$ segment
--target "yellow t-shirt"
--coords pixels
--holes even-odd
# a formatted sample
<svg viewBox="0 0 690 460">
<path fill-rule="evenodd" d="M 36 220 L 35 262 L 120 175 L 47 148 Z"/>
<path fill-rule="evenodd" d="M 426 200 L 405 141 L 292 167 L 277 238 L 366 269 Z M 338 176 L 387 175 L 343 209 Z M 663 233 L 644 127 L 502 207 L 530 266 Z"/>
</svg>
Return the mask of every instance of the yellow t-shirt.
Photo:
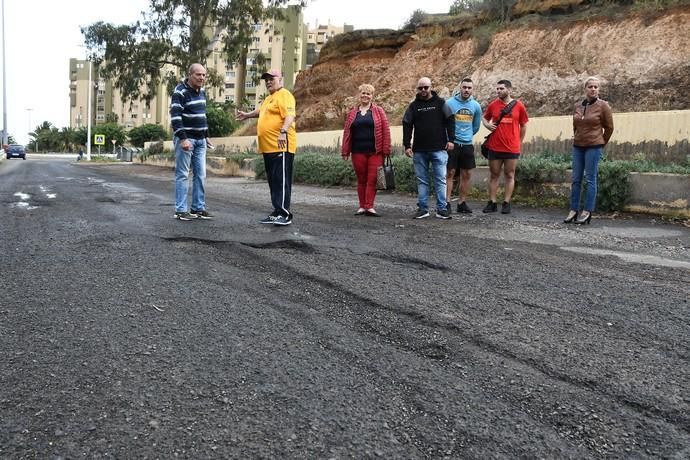
<svg viewBox="0 0 690 460">
<path fill-rule="evenodd" d="M 286 88 L 282 88 L 277 91 L 267 96 L 260 107 L 257 128 L 258 145 L 259 153 L 276 153 L 281 151 L 278 146 L 278 137 L 286 116 L 295 116 L 295 98 Z M 296 153 L 297 141 L 295 121 L 289 126 L 287 136 L 287 151 L 291 153 Z"/>
</svg>

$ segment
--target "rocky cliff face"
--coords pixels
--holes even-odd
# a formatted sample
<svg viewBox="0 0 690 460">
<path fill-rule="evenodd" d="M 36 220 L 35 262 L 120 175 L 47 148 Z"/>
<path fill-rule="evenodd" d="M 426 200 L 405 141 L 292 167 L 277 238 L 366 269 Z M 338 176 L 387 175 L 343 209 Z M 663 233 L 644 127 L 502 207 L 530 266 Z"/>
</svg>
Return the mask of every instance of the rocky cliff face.
<svg viewBox="0 0 690 460">
<path fill-rule="evenodd" d="M 690 32 L 690 7 L 686 6 L 661 12 L 631 9 L 594 18 L 587 17 L 585 1 L 580 0 L 519 1 L 514 10 L 524 17 L 496 33 L 475 18 L 461 18 L 423 26 L 412 32 L 384 31 L 358 31 L 343 36 L 324 49 L 320 62 L 298 76 L 294 90 L 298 108 L 298 125 L 300 132 L 340 128 L 345 114 L 356 102 L 357 87 L 362 83 L 372 83 L 376 88 L 376 101 L 386 109 L 392 124 L 400 124 L 403 111 L 414 95 L 414 87 L 419 77 L 430 76 L 438 93 L 447 96 L 453 93 L 462 77 L 469 76 L 475 83 L 475 96 L 483 107 L 494 97 L 495 82 L 504 78 L 512 81 L 515 95 L 525 103 L 531 116 L 561 115 L 570 113 L 571 104 L 582 97 L 583 79 L 592 74 L 602 78 L 602 97 L 610 102 L 615 112 L 690 109 L 690 49 L 687 36 Z M 560 13 L 545 19 L 535 13 Z"/>
</svg>

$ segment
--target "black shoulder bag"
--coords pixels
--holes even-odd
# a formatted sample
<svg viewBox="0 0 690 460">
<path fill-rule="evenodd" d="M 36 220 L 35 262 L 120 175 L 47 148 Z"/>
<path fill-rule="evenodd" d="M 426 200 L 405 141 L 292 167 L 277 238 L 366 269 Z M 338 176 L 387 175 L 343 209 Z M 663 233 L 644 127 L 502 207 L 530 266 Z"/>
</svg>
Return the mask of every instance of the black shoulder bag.
<svg viewBox="0 0 690 460">
<path fill-rule="evenodd" d="M 496 122 L 496 130 L 499 124 L 503 117 L 511 113 L 512 110 L 517 103 L 517 99 L 514 99 L 501 110 L 499 117 Z M 484 158 L 488 158 L 488 152 L 489 150 L 487 144 L 490 137 L 493 131 L 486 136 L 484 141 L 481 145 L 481 153 Z"/>
</svg>

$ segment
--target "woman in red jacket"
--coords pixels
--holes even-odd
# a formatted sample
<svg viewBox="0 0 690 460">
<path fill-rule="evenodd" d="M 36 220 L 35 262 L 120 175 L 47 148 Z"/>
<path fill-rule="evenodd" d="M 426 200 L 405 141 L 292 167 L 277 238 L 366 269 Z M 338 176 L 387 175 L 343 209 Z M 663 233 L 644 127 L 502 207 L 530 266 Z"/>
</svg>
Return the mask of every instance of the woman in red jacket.
<svg viewBox="0 0 690 460">
<path fill-rule="evenodd" d="M 359 208 L 354 215 L 380 216 L 374 207 L 376 192 L 377 168 L 383 165 L 385 155 L 391 155 L 391 141 L 389 124 L 384 110 L 379 106 L 372 103 L 375 88 L 369 84 L 361 84 L 359 88 L 359 105 L 355 107 L 348 113 L 344 127 L 341 154 L 345 161 L 352 155 L 352 162 L 357 178 L 357 188 L 359 200 Z"/>
</svg>

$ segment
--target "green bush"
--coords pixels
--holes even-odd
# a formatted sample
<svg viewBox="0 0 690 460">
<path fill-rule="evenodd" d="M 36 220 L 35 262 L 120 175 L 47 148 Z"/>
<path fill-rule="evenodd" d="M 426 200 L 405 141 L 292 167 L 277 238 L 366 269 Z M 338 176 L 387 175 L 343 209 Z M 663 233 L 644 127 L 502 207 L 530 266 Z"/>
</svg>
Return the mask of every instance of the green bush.
<svg viewBox="0 0 690 460">
<path fill-rule="evenodd" d="M 517 197 L 520 202 L 534 206 L 538 206 L 546 204 L 553 206 L 564 206 L 565 198 L 558 188 L 547 184 L 559 184 L 564 182 L 567 168 L 569 164 L 561 162 L 557 162 L 545 156 L 528 156 L 519 160 L 516 171 L 516 191 L 519 193 Z"/>
<path fill-rule="evenodd" d="M 294 182 L 306 184 L 326 186 L 354 186 L 357 182 L 351 161 L 343 161 L 339 155 L 312 153 L 297 153 L 293 164 L 294 174 Z M 393 156 L 392 160 L 396 171 L 396 190 L 403 192 L 416 192 L 416 185 L 414 171 L 412 165 L 412 160 L 404 156 Z M 264 161 L 255 161 L 255 173 L 257 179 L 266 179 Z"/>
<path fill-rule="evenodd" d="M 151 144 L 150 145 L 148 151 L 149 155 L 154 155 L 162 153 L 164 149 L 164 143 L 162 142 L 156 142 Z"/>
<path fill-rule="evenodd" d="M 571 166 L 571 158 L 569 154 L 555 154 L 546 152 L 541 154 L 526 156 L 519 160 L 516 173 L 517 197 L 521 203 L 537 206 L 567 206 L 568 197 L 564 191 L 567 171 Z M 671 168 L 660 167 L 651 162 L 640 160 L 625 161 L 609 160 L 604 158 L 599 165 L 597 208 L 603 211 L 615 211 L 623 208 L 630 195 L 631 188 L 629 176 L 630 171 L 669 169 L 682 174 L 690 173 L 688 165 L 675 165 Z M 294 183 L 299 183 L 324 186 L 354 186 L 357 180 L 350 161 L 343 161 L 340 156 L 332 153 L 310 153 L 297 153 L 294 164 Z M 396 191 L 403 193 L 416 193 L 417 188 L 412 159 L 400 154 L 391 157 L 396 173 Z M 266 179 L 263 161 L 259 157 L 255 163 L 256 179 Z M 230 156 L 240 164 L 243 159 L 253 155 L 235 154 Z M 481 164 L 482 158 L 478 158 L 477 165 Z"/>
<path fill-rule="evenodd" d="M 597 204 L 598 209 L 605 211 L 614 211 L 622 209 L 630 195 L 631 188 L 629 174 L 631 172 L 630 165 L 620 161 L 602 161 L 599 165 L 598 183 Z"/>
<path fill-rule="evenodd" d="M 530 185 L 538 185 L 547 182 L 557 182 L 561 181 L 569 164 L 556 162 L 547 157 L 537 156 L 529 156 L 521 159 L 518 163 L 516 171 L 516 181 L 521 184 Z"/>
</svg>

